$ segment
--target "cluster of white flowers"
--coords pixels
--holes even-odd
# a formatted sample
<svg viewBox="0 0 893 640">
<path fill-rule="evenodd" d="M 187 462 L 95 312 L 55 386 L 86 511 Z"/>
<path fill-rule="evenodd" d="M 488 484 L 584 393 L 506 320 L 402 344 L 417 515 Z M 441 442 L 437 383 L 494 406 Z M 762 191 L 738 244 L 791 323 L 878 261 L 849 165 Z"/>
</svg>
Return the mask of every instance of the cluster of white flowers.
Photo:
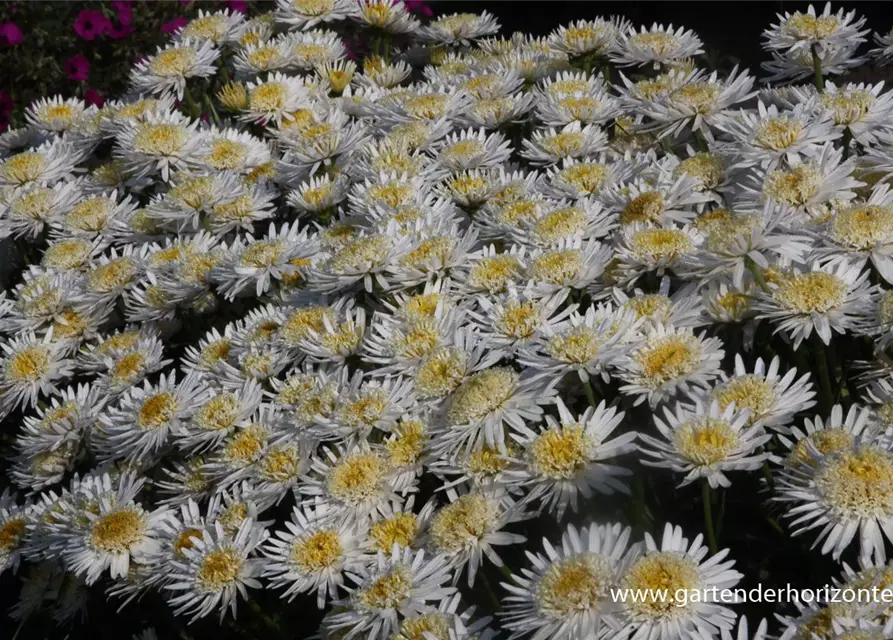
<svg viewBox="0 0 893 640">
<path fill-rule="evenodd" d="M 109 595 L 125 604 L 154 589 L 185 619 L 236 614 L 237 603 L 262 587 L 328 609 L 319 632 L 324 639 L 485 640 L 496 635 L 537 640 L 767 638 L 767 624 L 752 625 L 719 601 L 676 602 L 675 591 L 734 587 L 743 578 L 716 542 L 709 501 L 742 473 L 764 473 L 769 503 L 784 503 L 793 535 L 805 532 L 834 560 L 857 548 L 860 570 L 844 565 L 841 585 L 893 584 L 885 547 L 893 538 L 893 312 L 893 94 L 878 84 L 833 83 L 825 78 L 867 63 L 893 61 L 893 35 L 874 36 L 879 48 L 857 56 L 868 32 L 854 12 L 788 13 L 765 32 L 771 82 L 814 78 L 814 83 L 759 89 L 749 71 L 710 72 L 698 66 L 703 43 L 694 32 L 671 25 L 633 26 L 621 19 L 580 20 L 543 37 L 500 37 L 493 15 L 453 14 L 422 24 L 401 4 L 385 0 L 278 0 L 275 11 L 249 19 L 229 11 L 203 12 L 132 70 L 132 94 L 98 108 L 58 96 L 31 105 L 27 127 L 0 135 L 0 233 L 29 263 L 0 297 L 0 414 L 13 451 L 6 478 L 20 490 L 0 497 L 0 570 L 21 571 L 24 582 L 12 615 L 22 620 L 44 608 L 62 625 L 82 615 L 88 586 L 103 580 Z M 707 510 L 706 537 L 662 521 L 636 541 L 628 522 L 605 522 L 592 497 L 630 492 L 631 466 L 662 467 L 680 486 L 700 481 Z M 887 638 L 893 630 L 893 609 L 815 606 L 780 620 L 782 638 Z M 503 604 L 488 617 L 467 596 L 492 565 L 506 577 L 491 595 Z M 349 23 L 370 48 L 357 63 L 333 28 Z M 525 520 L 552 521 L 557 532 L 541 543 L 523 536 Z M 614 588 L 669 590 L 669 596 L 617 601 Z M 556 522 L 586 509 L 596 522 L 583 526 Z M 502 562 L 512 547 L 528 549 L 517 567 Z"/>
</svg>

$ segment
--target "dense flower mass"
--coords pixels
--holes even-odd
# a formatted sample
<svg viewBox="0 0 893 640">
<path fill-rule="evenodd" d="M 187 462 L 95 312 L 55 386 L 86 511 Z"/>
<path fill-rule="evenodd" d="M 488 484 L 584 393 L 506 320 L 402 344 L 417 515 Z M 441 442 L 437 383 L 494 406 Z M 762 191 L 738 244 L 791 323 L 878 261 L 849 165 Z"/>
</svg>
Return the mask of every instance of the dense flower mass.
<svg viewBox="0 0 893 640">
<path fill-rule="evenodd" d="M 113 99 L 45 97 L 29 106 L 26 126 L 0 134 L 0 234 L 20 268 L 0 295 L 0 413 L 8 463 L 0 505 L 0 572 L 21 574 L 21 593 L 10 614 L 25 625 L 45 611 L 62 630 L 81 621 L 97 588 L 122 607 L 150 593 L 187 624 L 206 617 L 227 625 L 246 605 L 271 628 L 278 625 L 254 600 L 259 589 L 319 610 L 321 638 L 385 640 L 560 639 L 766 639 L 773 624 L 782 638 L 885 638 L 893 631 L 892 609 L 799 602 L 796 613 L 752 624 L 715 591 L 740 585 L 742 562 L 721 545 L 727 495 L 748 482 L 748 513 L 771 524 L 778 545 L 813 542 L 803 557 L 841 564 L 835 585 L 889 585 L 893 514 L 893 96 L 879 84 L 830 80 L 870 60 L 893 60 L 890 34 L 875 34 L 876 49 L 857 54 L 870 33 L 856 11 L 786 12 L 764 34 L 770 85 L 760 87 L 749 69 L 707 70 L 700 36 L 680 25 L 633 25 L 621 18 L 578 20 L 546 36 L 499 36 L 499 21 L 487 12 L 429 18 L 391 0 L 278 0 L 273 11 L 250 19 L 235 7 L 169 25 L 170 41 L 133 66 L 130 93 Z M 74 28 L 86 40 L 114 28 L 101 12 L 83 10 Z M 90 66 L 75 56 L 65 66 L 72 79 L 85 80 Z M 129 4 L 115 2 L 121 28 L 130 25 Z"/>
</svg>

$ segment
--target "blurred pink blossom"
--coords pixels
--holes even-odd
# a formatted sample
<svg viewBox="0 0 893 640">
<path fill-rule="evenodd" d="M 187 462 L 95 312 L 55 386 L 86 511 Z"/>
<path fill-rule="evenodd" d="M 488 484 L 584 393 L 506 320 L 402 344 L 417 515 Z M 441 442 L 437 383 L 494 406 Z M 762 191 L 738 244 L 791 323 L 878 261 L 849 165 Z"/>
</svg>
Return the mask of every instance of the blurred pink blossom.
<svg viewBox="0 0 893 640">
<path fill-rule="evenodd" d="M 80 82 L 88 80 L 89 75 L 90 63 L 86 57 L 82 54 L 78 54 L 69 58 L 65 64 L 65 70 L 69 79 Z"/>
<path fill-rule="evenodd" d="M 418 13 L 428 17 L 433 15 L 432 9 L 422 0 L 402 0 L 407 10 L 413 13 Z"/>
<path fill-rule="evenodd" d="M 92 41 L 95 37 L 105 35 L 109 30 L 111 26 L 110 22 L 100 11 L 83 9 L 78 14 L 73 25 L 74 31 L 83 39 Z"/>
<path fill-rule="evenodd" d="M 106 100 L 101 93 L 97 89 L 93 88 L 89 88 L 85 93 L 85 103 L 89 106 L 94 105 L 101 108 Z"/>
<path fill-rule="evenodd" d="M 15 46 L 21 44 L 24 38 L 21 30 L 15 22 L 8 22 L 0 24 L 0 39 L 5 40 L 5 44 L 9 46 Z"/>
<path fill-rule="evenodd" d="M 245 14 L 247 13 L 248 5 L 247 0 L 226 0 L 224 4 L 232 11 L 235 12 Z"/>
<path fill-rule="evenodd" d="M 132 20 L 132 13 L 131 2 L 127 0 L 116 0 L 111 2 L 111 6 L 115 11 L 118 22 L 123 26 L 127 26 L 131 24 Z"/>
</svg>

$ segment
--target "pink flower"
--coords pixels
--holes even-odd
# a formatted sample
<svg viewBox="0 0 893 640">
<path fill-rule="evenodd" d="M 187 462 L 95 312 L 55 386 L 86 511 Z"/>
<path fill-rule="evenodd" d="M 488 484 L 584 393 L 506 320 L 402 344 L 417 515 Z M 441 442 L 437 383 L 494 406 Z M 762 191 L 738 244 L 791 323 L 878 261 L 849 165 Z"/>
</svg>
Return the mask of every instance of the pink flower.
<svg viewBox="0 0 893 640">
<path fill-rule="evenodd" d="M 12 22 L 8 22 L 0 24 L 0 39 L 5 40 L 6 45 L 11 46 L 15 46 L 21 44 L 23 41 L 23 35 L 18 25 Z"/>
<path fill-rule="evenodd" d="M 404 0 L 404 4 L 407 10 L 413 13 L 419 13 L 429 17 L 433 15 L 431 8 L 427 6 L 425 2 L 421 0 Z"/>
<path fill-rule="evenodd" d="M 111 27 L 111 23 L 100 11 L 83 9 L 79 13 L 72 27 L 80 37 L 86 40 L 93 40 L 95 37 L 105 35 Z"/>
<path fill-rule="evenodd" d="M 131 24 L 132 20 L 132 13 L 131 2 L 127 0 L 116 0 L 111 2 L 111 6 L 115 11 L 118 22 L 123 26 L 127 26 Z"/>
<path fill-rule="evenodd" d="M 88 107 L 94 105 L 101 108 L 106 100 L 99 91 L 93 88 L 89 88 L 85 93 L 85 102 Z"/>
<path fill-rule="evenodd" d="M 78 54 L 68 59 L 65 64 L 65 70 L 69 79 L 80 82 L 88 80 L 90 64 L 87 58 L 83 54 Z"/>
<path fill-rule="evenodd" d="M 239 13 L 245 14 L 247 13 L 248 5 L 246 0 L 226 0 L 225 4 L 231 11 Z"/>
<path fill-rule="evenodd" d="M 188 24 L 187 18 L 182 17 L 178 17 L 170 21 L 161 25 L 161 31 L 165 33 L 174 33 Z"/>
<path fill-rule="evenodd" d="M 8 129 L 9 125 L 9 118 L 8 114 L 0 114 L 0 133 L 4 132 Z"/>
<path fill-rule="evenodd" d="M 118 25 L 111 24 L 107 35 L 112 39 L 116 40 L 124 38 L 134 31 L 135 27 L 131 24 L 126 24 L 122 23 Z"/>
</svg>

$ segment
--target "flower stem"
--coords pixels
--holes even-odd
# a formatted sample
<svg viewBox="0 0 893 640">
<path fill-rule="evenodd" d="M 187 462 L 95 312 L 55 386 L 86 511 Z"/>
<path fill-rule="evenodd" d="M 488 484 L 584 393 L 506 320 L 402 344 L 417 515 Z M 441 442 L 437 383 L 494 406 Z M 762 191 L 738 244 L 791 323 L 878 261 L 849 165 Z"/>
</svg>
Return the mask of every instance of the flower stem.
<svg viewBox="0 0 893 640">
<path fill-rule="evenodd" d="M 588 403 L 591 407 L 595 407 L 597 403 L 596 402 L 593 388 L 591 382 L 587 379 L 584 384 L 584 387 Z"/>
<path fill-rule="evenodd" d="M 821 394 L 819 401 L 819 406 L 820 410 L 823 414 L 827 414 L 830 410 L 833 399 L 832 390 L 833 388 L 830 380 L 828 367 L 824 344 L 818 334 L 814 332 L 814 343 L 813 350 L 815 358 L 815 368 L 819 378 L 819 383 Z"/>
<path fill-rule="evenodd" d="M 753 276 L 756 283 L 762 290 L 768 292 L 770 290 L 766 282 L 761 269 L 751 258 L 748 257 L 744 259 L 747 266 Z"/>
<path fill-rule="evenodd" d="M 704 517 L 707 533 L 708 545 L 711 553 L 716 554 L 718 550 L 718 546 L 712 516 L 712 508 L 711 503 L 712 493 L 709 483 L 705 478 L 702 482 L 702 497 L 704 512 Z"/>
<path fill-rule="evenodd" d="M 822 65 L 821 60 L 818 54 L 818 44 L 813 44 L 811 49 L 812 55 L 813 65 L 815 76 L 815 86 L 820 93 L 824 91 L 824 83 L 822 71 Z"/>
</svg>

